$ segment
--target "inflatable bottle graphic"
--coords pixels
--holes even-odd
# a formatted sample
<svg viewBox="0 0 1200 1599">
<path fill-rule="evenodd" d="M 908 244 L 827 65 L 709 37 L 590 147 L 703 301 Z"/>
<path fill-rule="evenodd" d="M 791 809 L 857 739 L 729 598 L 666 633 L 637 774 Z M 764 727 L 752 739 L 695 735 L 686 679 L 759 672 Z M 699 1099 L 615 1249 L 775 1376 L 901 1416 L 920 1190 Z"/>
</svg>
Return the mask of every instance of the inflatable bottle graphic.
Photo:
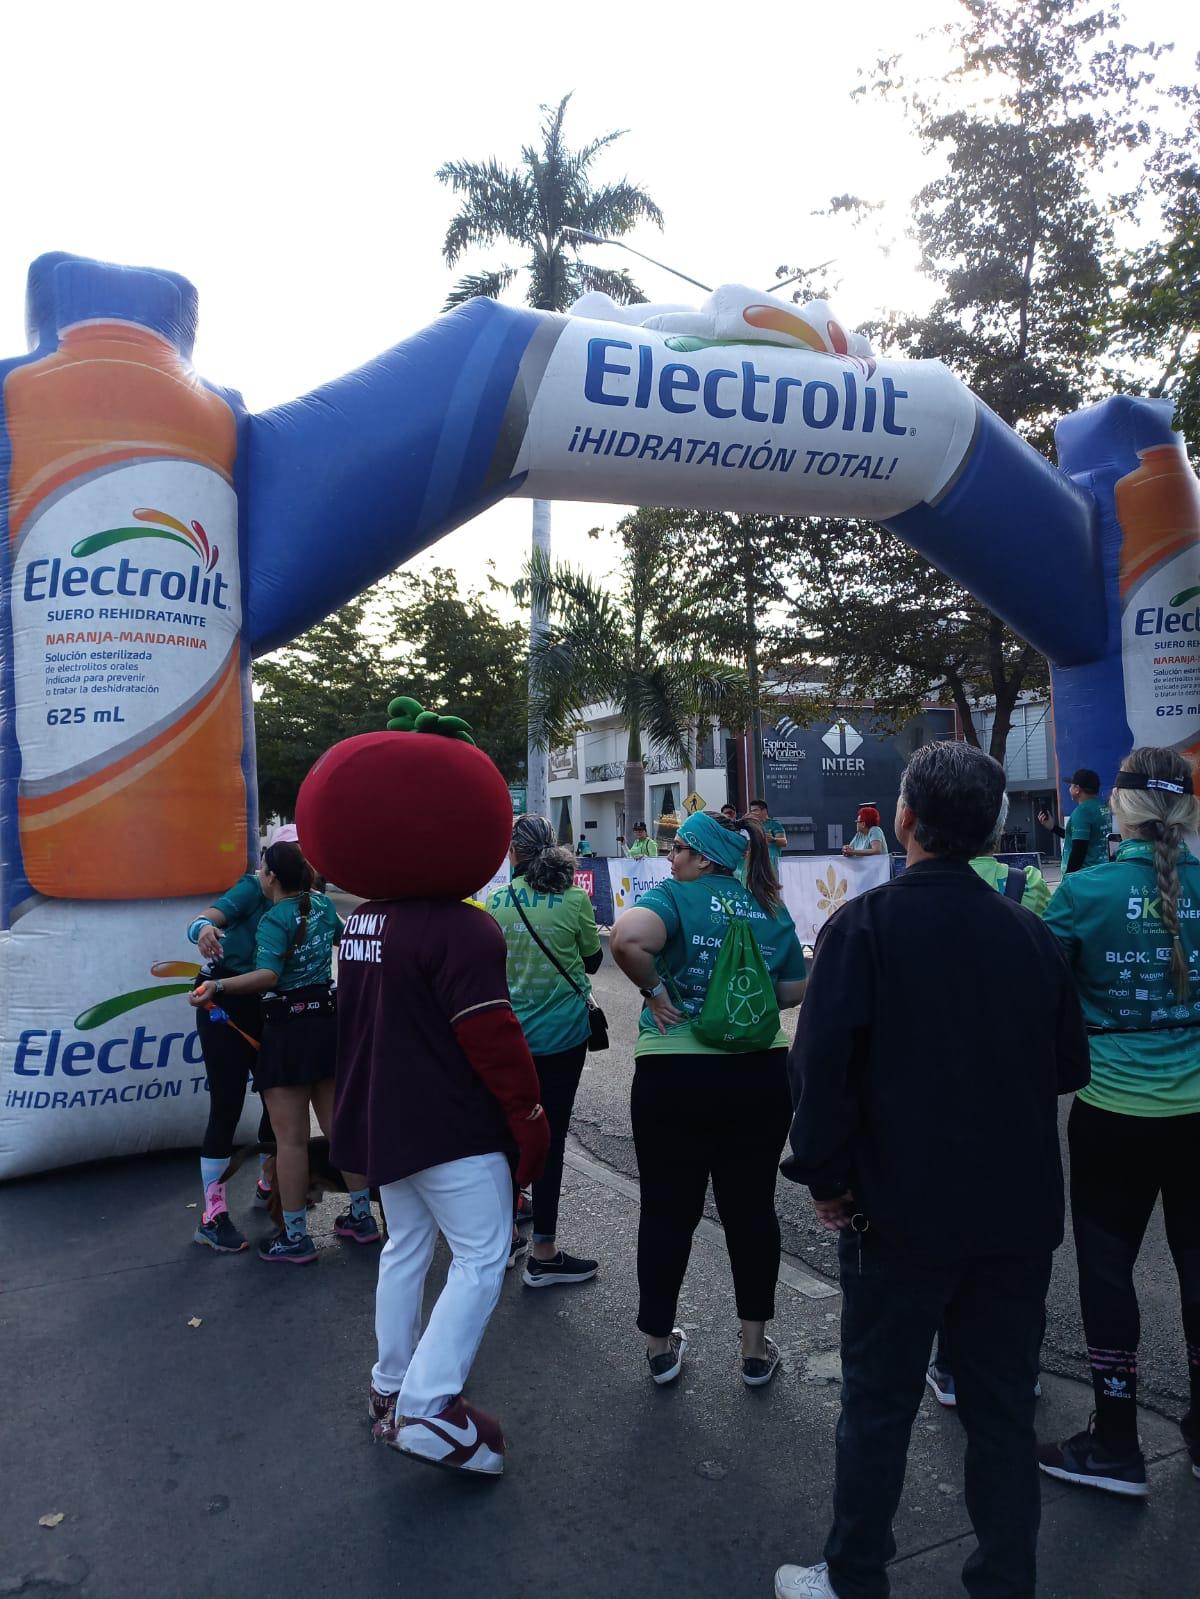
<svg viewBox="0 0 1200 1599">
<path fill-rule="evenodd" d="M 1115 484 L 1116 511 L 1122 534 L 1120 581 L 1123 662 L 1127 718 L 1136 745 L 1170 746 L 1192 759 L 1200 754 L 1200 487 L 1177 437 L 1164 425 L 1161 440 L 1138 450 L 1139 467 Z"/>
<path fill-rule="evenodd" d="M 210 893 L 245 869 L 247 831 L 237 503 L 232 482 L 238 430 L 231 405 L 201 384 L 191 367 L 181 289 L 168 276 L 68 260 L 54 268 L 51 299 L 58 348 L 9 371 L 2 394 L 11 451 L 9 541 L 17 745 L 19 749 L 18 827 L 25 874 L 35 890 L 49 897 L 125 900 Z"/>
</svg>

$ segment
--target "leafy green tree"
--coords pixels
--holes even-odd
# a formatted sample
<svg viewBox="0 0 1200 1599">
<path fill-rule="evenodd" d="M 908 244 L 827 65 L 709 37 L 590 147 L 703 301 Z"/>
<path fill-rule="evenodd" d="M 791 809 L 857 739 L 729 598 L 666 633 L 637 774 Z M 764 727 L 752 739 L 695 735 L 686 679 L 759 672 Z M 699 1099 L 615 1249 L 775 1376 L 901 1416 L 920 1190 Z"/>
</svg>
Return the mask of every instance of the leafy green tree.
<svg viewBox="0 0 1200 1599">
<path fill-rule="evenodd" d="M 385 664 L 394 693 L 407 692 L 430 707 L 446 710 L 470 721 L 476 741 L 495 762 L 509 783 L 524 776 L 527 729 L 527 690 L 524 629 L 519 623 L 502 621 L 484 593 L 472 589 L 461 595 L 454 571 L 435 567 L 428 576 L 402 571 L 390 580 L 381 609 Z"/>
<path fill-rule="evenodd" d="M 594 163 L 626 130 L 611 131 L 575 150 L 565 143 L 563 128 L 570 93 L 554 107 L 544 106 L 538 145 L 524 145 L 518 166 L 508 167 L 495 160 L 446 162 L 436 173 L 462 200 L 448 228 L 442 248 L 447 265 L 454 267 L 468 249 L 509 241 L 528 252 L 524 265 L 529 275 L 527 302 L 538 309 L 562 312 L 585 291 L 598 290 L 623 303 L 635 303 L 645 298 L 626 270 L 604 270 L 580 259 L 581 241 L 574 230 L 617 238 L 644 220 L 662 226 L 662 213 L 645 190 L 625 179 L 600 184 L 593 179 Z M 448 309 L 478 295 L 496 299 L 518 276 L 518 266 L 500 265 L 463 277 L 452 289 L 445 304 Z"/>
<path fill-rule="evenodd" d="M 730 667 L 656 647 L 650 622 L 651 597 L 662 572 L 661 553 L 649 539 L 627 545 L 615 593 L 581 572 L 534 557 L 514 592 L 544 606 L 550 619 L 547 634 L 530 653 L 529 735 L 539 748 L 549 748 L 573 737 L 586 705 L 611 702 L 618 708 L 627 729 L 624 800 L 627 828 L 645 814 L 645 744 L 687 764 L 689 728 L 696 715 L 719 714 L 726 696 L 737 692 L 745 681 L 742 673 Z"/>
<path fill-rule="evenodd" d="M 930 699 L 956 706 L 968 741 L 979 744 L 973 709 L 982 697 L 996 702 L 989 752 L 1002 762 L 1012 713 L 1022 691 L 1046 686 L 1048 676 L 1044 658 L 940 571 L 890 533 L 870 523 L 813 519 L 779 526 L 777 538 L 793 548 L 788 619 L 774 641 L 774 666 L 784 682 L 821 680 L 821 702 L 872 701 L 879 716 L 894 727 L 902 726 Z"/>
<path fill-rule="evenodd" d="M 331 745 L 354 734 L 381 729 L 385 721 L 390 681 L 380 651 L 365 635 L 370 603 L 367 595 L 356 598 L 286 646 L 255 663 L 253 671 L 260 817 L 293 816 L 298 788 L 315 760 Z"/>
<path fill-rule="evenodd" d="M 1139 371 L 1150 371 L 1146 393 L 1174 400 L 1176 424 L 1186 436 L 1193 458 L 1200 456 L 1200 88 L 1193 83 L 1171 87 L 1165 97 L 1183 110 L 1187 118 L 1181 133 L 1168 126 L 1162 129 L 1148 169 L 1148 182 L 1161 211 L 1154 241 L 1131 253 L 1122 272 L 1123 297 L 1117 309 L 1117 335 L 1124 353 L 1133 358 Z"/>
<path fill-rule="evenodd" d="M 409 572 L 395 574 L 254 666 L 260 813 L 292 816 L 299 784 L 320 754 L 339 739 L 384 727 L 388 700 L 403 692 L 429 706 L 466 717 L 478 741 L 510 782 L 522 776 L 526 733 L 526 677 L 523 627 L 501 620 L 482 591 L 459 593 L 454 573 L 437 567 L 428 576 Z"/>
<path fill-rule="evenodd" d="M 1114 217 L 1132 215 L 1136 194 L 1112 190 L 1109 161 L 1145 143 L 1151 131 L 1141 113 L 1149 62 L 1160 52 L 1128 43 L 1120 34 L 1120 10 L 1091 0 L 963 0 L 962 14 L 942 31 L 947 56 L 939 73 L 911 78 L 899 56 L 881 60 L 858 93 L 899 101 L 924 148 L 942 157 L 942 170 L 914 199 L 911 218 L 924 269 L 939 292 L 927 315 L 898 317 L 872 330 L 879 344 L 897 346 L 908 356 L 941 358 L 1010 425 L 1048 454 L 1053 420 L 1101 394 L 1109 384 L 1105 329 L 1112 323 Z M 799 528 L 795 654 L 824 651 L 842 676 L 898 706 L 925 691 L 946 692 L 963 710 L 972 692 L 996 698 L 993 748 L 1004 749 L 1012 707 L 1022 691 L 1046 680 L 1044 662 L 977 602 L 885 532 L 856 530 L 852 535 L 818 525 L 807 535 Z M 833 206 L 849 210 L 862 202 L 840 195 Z"/>
</svg>

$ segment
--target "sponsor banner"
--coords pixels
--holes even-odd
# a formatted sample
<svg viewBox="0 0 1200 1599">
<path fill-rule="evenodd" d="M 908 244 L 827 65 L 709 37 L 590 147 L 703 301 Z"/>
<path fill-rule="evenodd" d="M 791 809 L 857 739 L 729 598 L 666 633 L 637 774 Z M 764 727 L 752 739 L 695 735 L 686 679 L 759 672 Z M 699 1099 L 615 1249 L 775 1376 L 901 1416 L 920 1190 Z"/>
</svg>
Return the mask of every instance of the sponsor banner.
<svg viewBox="0 0 1200 1599">
<path fill-rule="evenodd" d="M 859 514 L 882 520 L 936 497 L 968 453 L 975 433 L 975 404 L 969 392 L 938 362 L 899 362 L 758 344 L 736 348 L 578 317 L 564 319 L 538 384 L 513 474 L 526 474 L 520 492 L 533 497 L 610 500 L 638 504 L 695 505 L 729 510 L 844 515 L 851 501 Z M 541 366 L 545 351 L 531 349 L 527 359 Z"/>
<path fill-rule="evenodd" d="M 612 913 L 614 919 L 637 902 L 649 889 L 670 876 L 670 861 L 665 857 L 638 859 L 611 859 L 606 862 L 612 898 Z"/>
<path fill-rule="evenodd" d="M 888 881 L 891 873 L 890 856 L 839 857 L 785 858 L 780 863 L 784 903 L 793 918 L 802 943 L 811 946 L 829 916 L 849 899 Z"/>
<path fill-rule="evenodd" d="M 191 899 L 128 903 L 46 900 L 35 904 L 18 921 L 20 936 L 0 933 L 0 1180 L 89 1159 L 200 1145 L 208 1114 L 208 1090 L 194 1014 L 185 997 L 199 970 L 197 953 L 184 932 L 197 907 Z M 254 1138 L 261 1107 L 249 1095 L 238 1134 L 239 1143 Z"/>
</svg>

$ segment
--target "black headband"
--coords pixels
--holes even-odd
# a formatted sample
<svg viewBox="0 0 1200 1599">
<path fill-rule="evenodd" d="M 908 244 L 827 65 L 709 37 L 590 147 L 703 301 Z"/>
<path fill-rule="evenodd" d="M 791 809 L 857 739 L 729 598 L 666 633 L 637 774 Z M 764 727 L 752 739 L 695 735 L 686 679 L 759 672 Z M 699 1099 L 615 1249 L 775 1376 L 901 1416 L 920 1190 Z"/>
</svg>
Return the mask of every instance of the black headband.
<svg viewBox="0 0 1200 1599">
<path fill-rule="evenodd" d="M 1151 777 L 1142 773 L 1125 770 L 1118 770 L 1114 787 L 1121 789 L 1147 790 L 1167 793 L 1178 796 L 1190 796 L 1194 792 L 1192 778 L 1188 775 L 1178 782 L 1164 778 Z"/>
</svg>

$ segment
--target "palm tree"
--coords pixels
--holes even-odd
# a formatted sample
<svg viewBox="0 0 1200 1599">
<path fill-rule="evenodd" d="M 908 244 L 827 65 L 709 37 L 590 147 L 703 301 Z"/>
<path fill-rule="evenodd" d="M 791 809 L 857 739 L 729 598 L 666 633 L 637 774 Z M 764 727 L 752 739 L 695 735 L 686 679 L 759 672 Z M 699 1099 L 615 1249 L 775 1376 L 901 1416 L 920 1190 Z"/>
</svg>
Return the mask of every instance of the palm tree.
<svg viewBox="0 0 1200 1599">
<path fill-rule="evenodd" d="M 470 247 L 490 247 L 503 238 L 527 250 L 528 304 L 538 309 L 561 313 L 586 290 L 598 290 L 625 304 L 646 298 L 626 270 L 604 270 L 580 259 L 577 229 L 594 235 L 620 236 L 644 219 L 662 225 L 661 211 L 644 190 L 626 180 L 594 185 L 590 171 L 600 154 L 622 136 L 624 130 L 611 131 L 579 149 L 568 148 L 562 134 L 569 93 L 554 107 L 544 106 L 539 146 L 525 145 L 516 168 L 504 167 L 493 158 L 484 162 L 447 162 L 436 176 L 462 198 L 459 208 L 449 225 L 443 245 L 445 262 L 453 267 Z M 497 298 L 518 276 L 518 266 L 502 265 L 462 277 L 447 296 L 446 310 L 477 296 Z M 542 814 L 548 807 L 546 751 L 531 744 L 528 755 L 528 807 Z M 533 501 L 533 552 L 548 563 L 550 547 L 550 503 Z M 531 611 L 530 654 L 545 636 L 547 619 L 535 600 Z"/>
<path fill-rule="evenodd" d="M 614 595 L 583 573 L 562 565 L 553 567 L 537 552 L 514 593 L 544 607 L 549 617 L 548 629 L 530 653 L 530 740 L 542 750 L 572 738 L 585 705 L 612 702 L 622 714 L 628 734 L 624 776 L 625 829 L 645 814 L 644 740 L 686 765 L 694 718 L 717 713 L 725 702 L 744 693 L 744 674 L 734 668 L 659 649 L 650 624 L 651 571 L 645 570 L 651 557 L 635 546 L 624 557 L 620 590 Z"/>
<path fill-rule="evenodd" d="M 463 199 L 448 227 L 442 256 L 453 267 L 469 247 L 491 247 L 502 238 L 529 251 L 525 265 L 530 275 L 526 302 L 537 309 L 563 312 L 586 290 L 600 290 L 621 303 L 638 303 L 646 298 L 626 270 L 604 270 L 579 259 L 581 244 L 572 229 L 605 236 L 621 236 L 643 220 L 662 226 L 662 214 L 646 191 L 624 179 L 594 186 L 590 170 L 599 156 L 627 130 L 614 130 L 575 151 L 565 144 L 562 129 L 570 93 L 554 107 L 544 106 L 539 147 L 524 145 L 518 167 L 509 169 L 496 162 L 446 162 L 435 175 Z M 447 296 L 446 310 L 477 296 L 496 298 L 517 278 L 520 267 L 505 265 L 462 277 Z"/>
</svg>

